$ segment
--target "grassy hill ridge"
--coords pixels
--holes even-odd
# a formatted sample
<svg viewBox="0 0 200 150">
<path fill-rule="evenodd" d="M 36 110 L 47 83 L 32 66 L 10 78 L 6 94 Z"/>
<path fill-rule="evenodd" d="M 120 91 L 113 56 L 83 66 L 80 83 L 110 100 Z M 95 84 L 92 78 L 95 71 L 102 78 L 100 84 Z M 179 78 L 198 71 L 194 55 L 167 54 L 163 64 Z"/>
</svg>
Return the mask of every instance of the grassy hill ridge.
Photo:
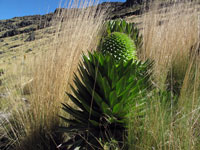
<svg viewBox="0 0 200 150">
<path fill-rule="evenodd" d="M 59 16 L 59 14 L 63 13 L 64 11 L 70 13 L 70 11 L 74 11 L 74 9 L 66 9 L 58 8 L 52 13 L 51 13 L 44 15 L 38 15 L 19 17 L 15 17 L 11 19 L 5 20 L 0 20 L 0 68 L 4 69 L 7 68 L 7 64 L 12 63 L 14 63 L 16 59 L 21 59 L 26 55 L 32 55 L 32 54 L 40 52 L 39 50 L 38 52 L 38 47 L 45 46 L 45 50 L 49 46 L 44 44 L 49 42 L 47 42 L 50 36 L 50 38 L 51 39 L 55 33 L 54 26 L 52 25 L 52 21 L 53 19 L 55 24 L 55 18 Z M 108 19 L 113 18 L 119 18 L 123 17 L 124 18 L 137 10 L 142 6 L 139 7 L 138 5 L 131 8 L 123 5 L 125 3 L 116 2 L 112 2 L 114 3 L 104 3 L 100 4 L 96 10 L 98 11 L 99 9 L 103 10 L 107 10 L 106 11 L 108 18 Z M 57 20 L 61 20 L 58 17 Z"/>
</svg>

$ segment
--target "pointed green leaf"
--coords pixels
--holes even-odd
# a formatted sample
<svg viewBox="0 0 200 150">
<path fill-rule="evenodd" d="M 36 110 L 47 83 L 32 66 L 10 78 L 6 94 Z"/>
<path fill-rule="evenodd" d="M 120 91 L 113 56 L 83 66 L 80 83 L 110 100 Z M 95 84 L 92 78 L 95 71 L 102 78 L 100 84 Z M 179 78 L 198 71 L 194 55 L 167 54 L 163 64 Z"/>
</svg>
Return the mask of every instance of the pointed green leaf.
<svg viewBox="0 0 200 150">
<path fill-rule="evenodd" d="M 112 115 L 112 111 L 108 105 L 104 102 L 101 103 L 101 108 L 104 114 L 111 115 Z"/>
<path fill-rule="evenodd" d="M 96 121 L 92 120 L 88 120 L 90 123 L 96 127 L 99 127 L 99 123 Z"/>
<path fill-rule="evenodd" d="M 109 100 L 111 108 L 115 105 L 118 101 L 117 95 L 115 89 L 114 91 L 110 92 L 109 96 Z"/>
</svg>

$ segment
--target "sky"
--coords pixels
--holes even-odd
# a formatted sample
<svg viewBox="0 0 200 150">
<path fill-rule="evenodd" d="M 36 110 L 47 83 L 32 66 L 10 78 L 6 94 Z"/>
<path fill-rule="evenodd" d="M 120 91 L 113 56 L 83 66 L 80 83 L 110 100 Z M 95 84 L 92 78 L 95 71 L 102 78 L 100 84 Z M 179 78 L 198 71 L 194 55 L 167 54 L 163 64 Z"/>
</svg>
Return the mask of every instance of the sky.
<svg viewBox="0 0 200 150">
<path fill-rule="evenodd" d="M 52 12 L 61 5 L 62 6 L 64 6 L 65 3 L 71 1 L 69 0 L 62 0 L 64 1 L 58 0 L 0 0 L 0 20 L 10 19 L 14 17 L 19 17 L 23 16 L 40 14 L 41 15 Z M 127 0 L 101 0 L 101 2 L 109 1 L 114 2 L 118 1 L 119 2 L 123 2 Z"/>
</svg>

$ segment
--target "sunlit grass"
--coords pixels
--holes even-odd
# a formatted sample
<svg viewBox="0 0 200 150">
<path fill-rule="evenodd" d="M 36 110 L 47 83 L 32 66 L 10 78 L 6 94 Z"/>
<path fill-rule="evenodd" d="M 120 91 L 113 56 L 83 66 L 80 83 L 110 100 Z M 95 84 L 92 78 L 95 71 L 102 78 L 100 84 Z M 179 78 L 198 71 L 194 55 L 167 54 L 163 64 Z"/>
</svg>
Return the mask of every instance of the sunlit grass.
<svg viewBox="0 0 200 150">
<path fill-rule="evenodd" d="M 143 123 L 143 129 L 138 129 L 134 127 L 134 123 L 131 124 L 130 131 L 134 134 L 130 134 L 130 139 L 132 139 L 132 146 L 136 149 L 175 149 L 173 150 L 182 149 L 192 149 L 196 150 L 199 149 L 200 136 L 199 135 L 199 111 L 200 107 L 199 98 L 200 94 L 199 83 L 200 72 L 199 51 L 199 21 L 197 9 L 200 6 L 195 3 L 186 2 L 184 3 L 178 3 L 166 8 L 158 9 L 157 5 L 153 5 L 149 12 L 143 15 L 141 19 L 143 23 L 142 25 L 143 43 L 144 41 L 143 47 L 140 52 L 141 59 L 145 59 L 149 58 L 155 61 L 154 72 L 152 79 L 153 83 L 157 90 L 153 92 L 149 98 L 149 104 L 146 108 L 149 110 Z M 164 95 L 163 91 L 169 93 Z M 163 23 L 159 24 L 163 19 Z M 136 142 L 133 142 L 134 138 Z"/>
<path fill-rule="evenodd" d="M 98 40 L 98 33 L 104 21 L 104 12 L 100 10 L 97 11 L 96 7 L 90 7 L 81 11 L 77 9 L 73 9 L 61 12 L 57 15 L 52 23 L 56 29 L 56 34 L 52 40 L 45 44 L 51 47 L 47 50 L 28 58 L 24 57 L 24 64 L 21 68 L 18 65 L 16 74 L 9 79 L 14 80 L 16 76 L 18 81 L 20 81 L 18 87 L 8 87 L 11 92 L 9 96 L 9 103 L 13 106 L 11 110 L 12 114 L 8 122 L 2 125 L 9 131 L 5 137 L 12 141 L 11 148 L 15 147 L 22 150 L 33 149 L 33 150 L 40 149 L 56 149 L 57 146 L 62 143 L 64 139 L 62 134 L 56 132 L 58 128 L 62 123 L 58 116 L 62 113 L 60 108 L 63 101 L 67 99 L 65 95 L 65 91 L 68 91 L 69 84 L 73 76 L 73 72 L 77 70 L 77 65 L 80 59 L 81 54 L 89 50 L 95 50 Z M 28 95 L 23 95 L 24 85 L 26 85 L 27 90 L 30 90 Z M 27 103 L 22 101 L 24 97 L 28 99 Z M 80 4 L 84 7 L 88 4 L 85 3 Z M 95 4 L 91 0 L 90 4 Z"/>
<path fill-rule="evenodd" d="M 200 74 L 200 61 L 198 52 L 199 40 L 199 21 L 197 9 L 199 6 L 194 3 L 187 2 L 179 4 L 176 4 L 169 7 L 158 10 L 158 5 L 153 3 L 148 12 L 143 14 L 141 18 L 142 24 L 140 25 L 143 38 L 143 46 L 138 55 L 143 60 L 150 58 L 155 62 L 152 79 L 153 84 L 155 88 L 153 92 L 149 94 L 148 100 L 147 113 L 144 120 L 141 121 L 136 118 L 130 121 L 129 128 L 129 141 L 130 149 L 146 150 L 151 149 L 171 149 L 175 150 L 180 149 L 189 149 L 196 150 L 200 149 L 199 120 Z M 45 42 L 46 48 L 42 46 L 38 49 L 45 50 L 33 56 L 22 56 L 22 63 L 16 63 L 11 69 L 7 78 L 5 87 L 9 94 L 6 100 L 8 101 L 7 108 L 11 114 L 10 119 L 4 122 L 3 126 L 0 130 L 8 140 L 7 144 L 13 149 L 27 150 L 54 149 L 65 140 L 66 136 L 57 132 L 58 127 L 63 123 L 58 116 L 62 114 L 61 106 L 61 102 L 70 103 L 65 95 L 66 91 L 70 92 L 69 85 L 73 78 L 73 74 L 76 70 L 81 57 L 82 52 L 96 50 L 99 36 L 98 34 L 105 20 L 104 12 L 99 10 L 96 15 L 96 7 L 92 7 L 81 11 L 74 9 L 70 11 L 62 12 L 55 18 L 53 24 L 56 30 L 53 40 Z M 29 94 L 23 95 L 24 85 L 28 85 Z M 21 98 L 25 98 L 29 101 L 25 102 Z M 40 43 L 34 43 L 38 46 Z M 86 6 L 83 2 L 82 6 Z M 142 124 L 142 128 L 138 127 Z M 164 20 L 164 22 L 159 21 Z"/>
</svg>

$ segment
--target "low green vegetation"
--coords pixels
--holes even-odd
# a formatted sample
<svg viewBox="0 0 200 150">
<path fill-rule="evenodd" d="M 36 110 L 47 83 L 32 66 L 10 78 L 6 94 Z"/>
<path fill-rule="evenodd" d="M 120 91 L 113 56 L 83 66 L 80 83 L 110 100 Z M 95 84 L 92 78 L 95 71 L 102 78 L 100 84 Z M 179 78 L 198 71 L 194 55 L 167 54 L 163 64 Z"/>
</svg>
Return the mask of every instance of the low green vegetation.
<svg viewBox="0 0 200 150">
<path fill-rule="evenodd" d="M 133 58 L 126 62 L 121 59 L 116 66 L 116 58 L 109 55 L 104 56 L 100 53 L 95 53 L 93 54 L 89 53 L 89 57 L 83 55 L 83 62 L 79 66 L 79 73 L 80 79 L 76 74 L 74 81 L 76 88 L 72 87 L 72 90 L 75 96 L 68 94 L 73 103 L 77 105 L 77 109 L 74 108 L 66 104 L 63 104 L 63 110 L 72 115 L 74 119 L 63 118 L 70 126 L 61 128 L 61 131 L 71 133 L 73 138 L 67 141 L 65 145 L 72 145 L 69 149 L 73 149 L 77 147 L 84 148 L 102 149 L 105 143 L 109 143 L 111 140 L 115 140 L 119 148 L 123 147 L 127 149 L 127 132 L 129 119 L 134 118 L 143 118 L 145 114 L 146 104 L 146 99 L 145 98 L 151 86 L 149 79 L 150 75 L 150 71 L 152 67 L 152 63 L 148 61 L 144 62 L 134 60 Z M 131 110 L 135 113 L 130 115 L 130 111 Z"/>
<path fill-rule="evenodd" d="M 104 146 L 114 140 L 117 147 L 121 149 L 128 149 L 128 127 L 129 120 L 135 118 L 144 119 L 146 108 L 147 99 L 145 98 L 150 91 L 151 85 L 150 78 L 153 62 L 146 60 L 148 61 L 143 62 L 136 60 L 136 47 L 134 42 L 129 35 L 125 34 L 121 29 L 121 33 L 114 30 L 101 41 L 98 53 L 89 53 L 89 56 L 83 55 L 83 62 L 80 63 L 78 71 L 80 75 L 75 75 L 74 83 L 76 87 L 71 86 L 74 96 L 68 93 L 68 95 L 71 100 L 77 107 L 77 109 L 67 104 L 63 104 L 63 109 L 74 118 L 72 119 L 61 117 L 64 121 L 68 123 L 68 127 L 61 127 L 61 131 L 72 134 L 72 138 L 67 141 L 62 147 L 68 147 L 68 149 L 74 149 L 79 147 L 81 149 L 103 149 Z M 117 20 L 112 22 L 112 24 L 122 24 L 124 29 L 129 29 L 129 31 L 134 28 L 134 24 L 128 24 L 123 20 Z M 110 28 L 110 21 L 107 25 L 107 32 Z"/>
</svg>

